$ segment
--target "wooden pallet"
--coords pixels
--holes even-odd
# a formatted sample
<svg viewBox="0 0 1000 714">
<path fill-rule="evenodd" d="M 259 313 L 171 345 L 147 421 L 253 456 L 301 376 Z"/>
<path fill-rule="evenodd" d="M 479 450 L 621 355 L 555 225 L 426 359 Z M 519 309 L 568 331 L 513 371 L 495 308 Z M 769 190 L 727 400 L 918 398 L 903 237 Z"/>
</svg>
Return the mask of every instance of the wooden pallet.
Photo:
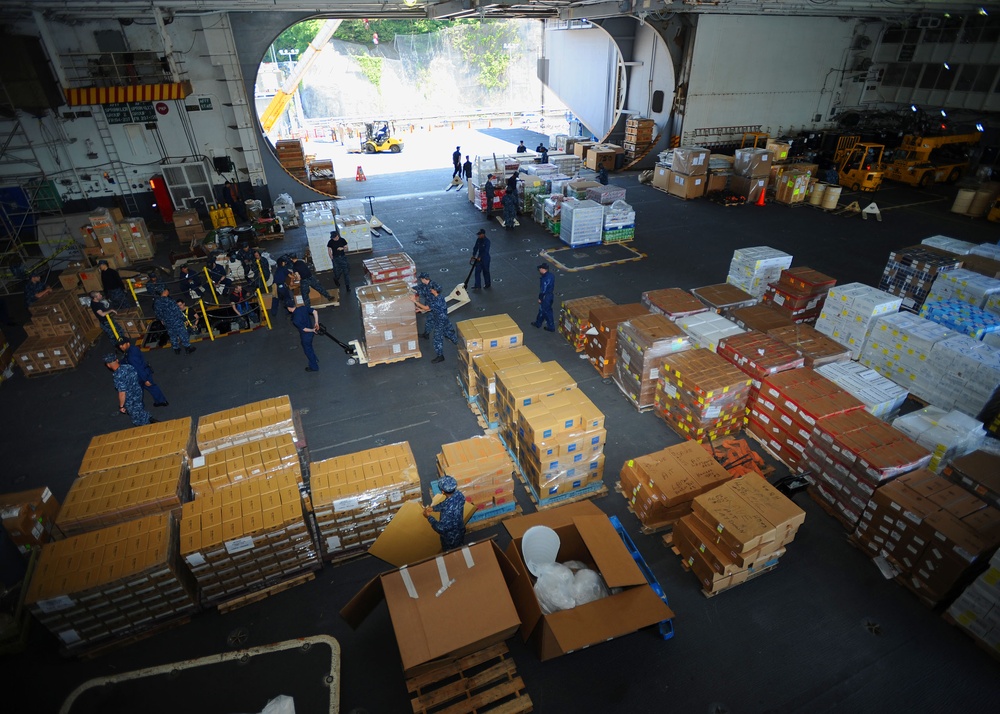
<svg viewBox="0 0 1000 714">
<path fill-rule="evenodd" d="M 849 533 L 853 532 L 856 528 L 856 524 L 850 522 L 824 499 L 823 496 L 819 495 L 812 486 L 806 489 L 809 496 L 816 504 L 820 506 L 823 511 L 838 521 L 845 529 Z"/>
<path fill-rule="evenodd" d="M 522 680 L 517 673 L 515 664 L 505 644 L 501 643 L 456 660 L 443 664 L 424 673 L 406 680 L 414 714 L 515 714 L 533 711 L 533 705 Z"/>
<path fill-rule="evenodd" d="M 648 525 L 643 523 L 640 518 L 636 513 L 628 499 L 623 492 L 619 481 L 612 486 L 615 492 L 622 495 L 625 500 L 626 509 L 640 522 L 640 532 L 645 535 L 653 535 L 662 532 L 671 531 L 680 518 L 673 519 L 655 524 Z"/>
<path fill-rule="evenodd" d="M 466 530 L 469 532 L 481 530 L 497 525 L 506 519 L 522 515 L 523 512 L 519 504 L 513 510 L 499 514 L 490 518 L 467 523 Z"/>
<path fill-rule="evenodd" d="M 606 496 L 609 492 L 607 486 L 603 484 L 598 488 L 591 490 L 582 490 L 578 494 L 572 492 L 548 498 L 541 498 L 535 495 L 533 488 L 518 468 L 517 472 L 518 478 L 524 486 L 527 494 L 537 510 L 543 510 L 581 501 Z"/>
<path fill-rule="evenodd" d="M 311 581 L 315 578 L 315 572 L 311 570 L 303 574 L 293 577 L 270 586 L 217 604 L 217 608 L 220 614 L 226 614 L 247 605 L 257 602 L 301 584 Z"/>
<path fill-rule="evenodd" d="M 777 568 L 779 563 L 773 563 L 752 574 L 745 580 L 739 583 L 714 592 L 710 592 L 702 589 L 701 592 L 705 598 L 709 599 L 723 593 L 727 592 L 753 580 Z M 673 545 L 672 534 L 668 534 L 663 537 L 665 545 L 670 548 L 673 553 L 679 557 L 681 557 L 679 550 Z M 690 567 L 682 558 L 681 565 L 685 572 L 690 572 Z"/>
<path fill-rule="evenodd" d="M 364 556 L 368 554 L 369 545 L 363 545 L 350 548 L 344 551 L 325 555 L 322 559 L 324 563 L 335 565 L 354 560 Z"/>
<path fill-rule="evenodd" d="M 422 354 L 418 351 L 417 353 L 386 360 L 376 361 L 370 361 L 366 364 L 370 367 L 381 365 L 392 364 L 405 361 L 405 360 L 415 358 L 421 358 Z"/>
</svg>

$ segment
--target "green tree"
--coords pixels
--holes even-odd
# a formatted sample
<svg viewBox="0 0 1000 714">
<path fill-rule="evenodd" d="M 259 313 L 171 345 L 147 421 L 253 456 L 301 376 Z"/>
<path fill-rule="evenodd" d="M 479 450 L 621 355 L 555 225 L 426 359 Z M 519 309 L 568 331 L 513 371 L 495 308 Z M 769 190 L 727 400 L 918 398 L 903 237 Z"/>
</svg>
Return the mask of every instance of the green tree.
<svg viewBox="0 0 1000 714">
<path fill-rule="evenodd" d="M 455 24 L 449 21 L 442 21 L 426 19 L 417 19 L 409 20 L 405 19 L 387 20 L 378 19 L 368 21 L 367 26 L 363 20 L 344 20 L 334 35 L 335 39 L 369 45 L 372 43 L 374 33 L 378 34 L 380 43 L 385 44 L 391 43 L 397 34 L 403 35 L 424 34 L 439 31 Z"/>
<path fill-rule="evenodd" d="M 361 69 L 362 73 L 376 88 L 380 90 L 383 65 L 383 58 L 380 56 L 360 55 L 354 58 L 358 63 Z"/>
<path fill-rule="evenodd" d="M 297 49 L 299 55 L 303 54 L 322 26 L 325 20 L 314 19 L 297 23 L 288 28 L 277 37 L 273 43 L 275 52 L 284 49 Z"/>
<path fill-rule="evenodd" d="M 466 23 L 454 29 L 453 40 L 467 62 L 478 69 L 482 86 L 488 90 L 502 89 L 507 83 L 511 54 L 516 51 L 519 44 L 519 38 L 514 24 L 506 20 Z"/>
</svg>

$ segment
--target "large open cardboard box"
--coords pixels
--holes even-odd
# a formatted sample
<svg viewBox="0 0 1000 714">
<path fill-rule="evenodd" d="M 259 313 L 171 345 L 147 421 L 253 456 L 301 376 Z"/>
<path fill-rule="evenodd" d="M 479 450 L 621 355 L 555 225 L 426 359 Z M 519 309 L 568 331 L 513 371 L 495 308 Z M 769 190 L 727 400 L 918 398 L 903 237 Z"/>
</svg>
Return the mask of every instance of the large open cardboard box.
<svg viewBox="0 0 1000 714">
<path fill-rule="evenodd" d="M 673 617 L 672 611 L 652 589 L 607 516 L 589 500 L 503 521 L 512 541 L 506 550 L 507 559 L 516 571 L 516 577 L 509 587 L 521 621 L 521 633 L 524 640 L 531 642 L 543 661 L 653 625 Z M 561 542 L 557 561 L 580 560 L 597 569 L 610 588 L 622 588 L 621 593 L 565 611 L 544 615 L 533 589 L 534 577 L 529 573 L 521 553 L 521 539 L 527 529 L 536 525 L 545 525 L 557 531 Z"/>
</svg>

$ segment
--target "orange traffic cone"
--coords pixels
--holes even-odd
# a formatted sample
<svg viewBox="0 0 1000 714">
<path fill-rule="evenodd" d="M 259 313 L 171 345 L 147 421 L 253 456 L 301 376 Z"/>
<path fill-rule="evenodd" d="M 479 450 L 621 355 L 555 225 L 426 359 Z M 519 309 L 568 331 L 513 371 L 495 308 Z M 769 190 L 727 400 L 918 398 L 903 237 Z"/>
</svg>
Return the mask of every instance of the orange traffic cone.
<svg viewBox="0 0 1000 714">
<path fill-rule="evenodd" d="M 766 188 L 762 188 L 760 193 L 758 199 L 755 204 L 757 206 L 765 206 L 765 200 Z"/>
<path fill-rule="evenodd" d="M 356 181 L 360 182 L 367 180 L 364 172 L 362 166 L 358 165 L 356 173 Z"/>
</svg>

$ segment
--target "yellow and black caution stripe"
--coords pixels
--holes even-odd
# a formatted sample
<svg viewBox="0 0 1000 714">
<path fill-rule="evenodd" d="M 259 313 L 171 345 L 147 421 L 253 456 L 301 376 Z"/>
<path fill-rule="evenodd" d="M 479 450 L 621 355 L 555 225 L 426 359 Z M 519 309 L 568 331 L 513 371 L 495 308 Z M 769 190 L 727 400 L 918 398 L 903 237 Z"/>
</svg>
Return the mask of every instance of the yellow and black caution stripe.
<svg viewBox="0 0 1000 714">
<path fill-rule="evenodd" d="M 112 87 L 96 87 L 70 88 L 64 90 L 68 106 L 76 106 L 97 105 L 134 102 L 176 100 L 185 98 L 193 92 L 190 80 L 176 83 L 170 83 L 146 85 L 136 85 Z"/>
</svg>

